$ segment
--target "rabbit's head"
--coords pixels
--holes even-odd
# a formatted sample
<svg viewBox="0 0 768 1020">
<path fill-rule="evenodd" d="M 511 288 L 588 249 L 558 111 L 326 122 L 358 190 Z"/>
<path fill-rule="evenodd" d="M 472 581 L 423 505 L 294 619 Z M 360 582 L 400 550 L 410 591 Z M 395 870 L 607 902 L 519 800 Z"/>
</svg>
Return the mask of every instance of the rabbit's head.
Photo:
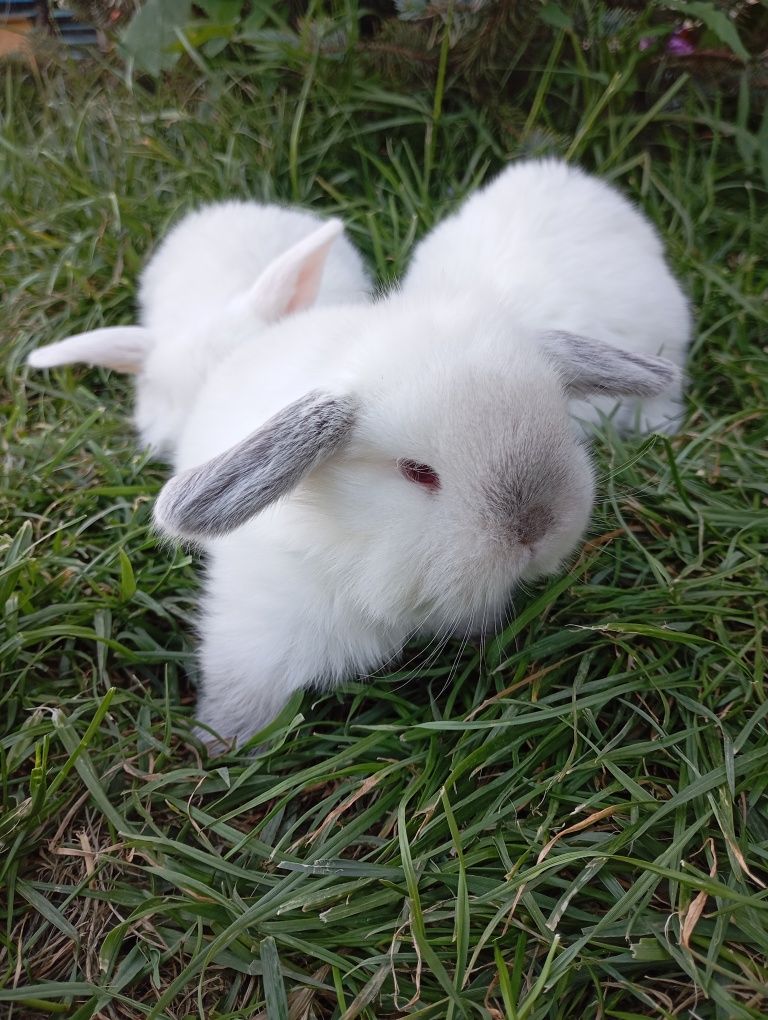
<svg viewBox="0 0 768 1020">
<path fill-rule="evenodd" d="M 554 572 L 576 549 L 588 522 L 595 494 L 590 458 L 568 413 L 568 399 L 596 394 L 649 396 L 660 392 L 674 380 L 676 369 L 666 359 L 627 354 L 607 344 L 566 333 L 509 336 L 509 325 L 486 317 L 479 323 L 475 309 L 458 302 L 436 313 L 393 299 L 365 312 L 369 322 L 334 392 L 312 392 L 291 404 L 227 452 L 168 481 L 157 502 L 154 517 L 161 532 L 199 541 L 232 532 L 283 496 L 287 541 L 303 543 L 303 555 L 315 557 L 345 596 L 378 620 L 395 620 L 436 631 L 481 629 L 497 620 L 518 581 Z"/>
</svg>

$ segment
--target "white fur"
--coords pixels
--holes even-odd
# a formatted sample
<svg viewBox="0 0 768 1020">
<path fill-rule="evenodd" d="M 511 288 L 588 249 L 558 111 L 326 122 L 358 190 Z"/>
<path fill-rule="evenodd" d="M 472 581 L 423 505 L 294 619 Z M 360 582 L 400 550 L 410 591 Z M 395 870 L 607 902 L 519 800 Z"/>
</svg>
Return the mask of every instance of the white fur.
<svg viewBox="0 0 768 1020">
<path fill-rule="evenodd" d="M 607 392 L 596 363 L 582 379 L 565 332 L 585 334 L 641 355 L 666 351 L 680 366 L 689 334 L 688 307 L 668 271 L 656 235 L 627 202 L 603 184 L 558 163 L 513 165 L 421 242 L 402 290 L 370 306 L 355 303 L 340 283 L 333 291 L 340 303 L 320 300 L 269 324 L 238 323 L 242 293 L 254 274 L 201 276 L 192 291 L 210 284 L 220 305 L 214 319 L 206 319 L 203 297 L 196 313 L 180 264 L 190 250 L 179 227 L 155 256 L 141 285 L 145 323 L 165 336 L 161 355 L 148 359 L 139 389 L 138 421 L 146 439 L 158 441 L 153 421 L 171 422 L 176 475 L 158 502 L 156 522 L 165 533 L 194 538 L 207 553 L 206 585 L 200 630 L 203 679 L 198 718 L 213 731 L 240 744 L 270 720 L 294 690 L 368 674 L 397 656 L 411 635 L 462 635 L 498 625 L 518 581 L 554 572 L 577 548 L 590 516 L 595 485 L 588 452 L 569 412 L 569 392 Z M 213 529 L 188 514 L 197 494 L 235 487 L 228 506 L 253 498 L 253 485 L 301 435 L 301 418 L 281 441 L 288 405 L 332 408 L 334 400 L 356 412 L 344 444 L 338 447 L 338 416 L 326 458 L 314 455 L 323 435 L 314 424 L 312 467 L 292 490 L 275 488 L 272 503 L 251 519 Z M 632 366 L 646 389 L 661 393 L 673 370 L 659 359 L 639 359 Z M 668 424 L 680 387 L 675 379 L 667 393 L 645 403 L 640 417 Z M 441 477 L 438 492 L 407 480 L 397 467 L 402 458 L 431 466 Z M 633 399 L 622 401 L 617 419 L 626 426 L 637 410 Z M 164 388 L 173 379 L 174 401 L 169 415 Z M 626 380 L 616 379 L 615 392 L 635 392 Z M 153 288 L 151 270 L 170 283 Z M 250 446 L 261 458 L 247 470 Z M 594 418 L 593 401 L 576 409 Z M 302 400 L 318 390 L 322 400 Z M 180 336 L 196 337 L 192 349 Z M 350 280 L 357 264 L 347 259 Z"/>
<path fill-rule="evenodd" d="M 247 291 L 270 263 L 327 221 L 304 209 L 246 201 L 226 201 L 205 206 L 189 214 L 173 227 L 154 253 L 141 276 L 139 294 L 142 323 L 160 337 L 182 332 L 193 332 L 235 298 Z M 321 289 L 316 303 L 320 305 L 367 301 L 371 289 L 358 252 L 346 239 L 340 239 L 333 247 L 326 262 Z"/>
<path fill-rule="evenodd" d="M 640 354 L 665 354 L 682 367 L 690 329 L 688 305 L 664 262 L 661 244 L 650 225 L 624 198 L 603 183 L 557 162 L 512 165 L 420 244 L 401 291 L 370 309 L 311 311 L 272 328 L 270 349 L 240 348 L 210 377 L 179 447 L 178 469 L 186 469 L 224 452 L 278 411 L 313 388 L 358 397 L 361 413 L 348 448 L 311 474 L 293 493 L 226 537 L 203 540 L 209 563 L 202 629 L 204 684 L 199 715 L 213 730 L 241 742 L 269 721 L 293 690 L 366 674 L 398 655 L 410 634 L 463 634 L 498 622 L 517 580 L 555 571 L 576 547 L 588 521 L 595 486 L 587 454 L 568 424 L 566 399 L 555 368 L 542 353 L 539 338 L 548 331 L 568 329 Z M 488 516 L 483 489 L 510 460 L 535 477 L 538 464 L 546 478 L 561 469 L 562 477 L 547 495 L 557 517 L 552 529 L 530 550 L 506 538 Z M 679 381 L 665 395 L 641 402 L 600 397 L 571 403 L 571 411 L 594 422 L 597 408 L 612 412 L 619 427 L 671 427 L 678 413 Z M 401 456 L 437 467 L 444 485 L 439 493 L 426 493 L 399 476 L 394 463 Z"/>
<path fill-rule="evenodd" d="M 274 319 L 274 308 L 264 310 L 244 300 L 257 280 L 288 247 L 303 240 L 323 223 L 317 216 L 302 210 L 244 202 L 231 202 L 207 207 L 183 220 L 168 236 L 142 275 L 139 298 L 143 322 L 154 336 L 161 339 L 146 362 L 138 390 L 136 421 L 144 441 L 158 450 L 172 452 L 201 385 L 222 359 L 240 345 L 253 345 Z M 358 253 L 344 236 L 330 247 L 316 299 L 318 306 L 368 302 L 371 287 Z"/>
<path fill-rule="evenodd" d="M 434 309 L 400 296 L 369 309 L 328 309 L 291 317 L 272 329 L 270 349 L 238 348 L 207 383 L 181 441 L 177 467 L 182 471 L 225 452 L 274 413 L 312 388 L 357 395 L 362 410 L 349 447 L 307 478 L 293 493 L 226 537 L 203 539 L 208 565 L 201 631 L 204 683 L 198 716 L 215 731 L 241 742 L 267 722 L 294 689 L 367 674 L 398 655 L 411 634 L 461 635 L 494 626 L 501 618 L 517 580 L 556 571 L 575 548 L 587 524 L 593 499 L 593 476 L 585 448 L 575 439 L 557 372 L 540 356 L 534 335 L 509 345 L 504 322 L 488 316 L 479 329 L 472 300 L 456 299 Z M 497 478 L 510 458 L 531 475 L 530 462 L 541 463 L 545 488 L 551 458 L 564 473 L 545 497 L 558 508 L 556 525 L 532 550 L 519 545 L 489 518 L 483 485 Z M 435 465 L 444 483 L 440 493 L 430 494 L 402 478 L 395 465 L 400 456 Z"/>
<path fill-rule="evenodd" d="M 662 355 L 683 369 L 692 328 L 688 302 L 666 264 L 662 243 L 651 223 L 621 194 L 606 183 L 558 160 L 515 163 L 462 204 L 457 212 L 443 221 L 417 247 L 402 287 L 406 293 L 475 293 L 479 303 L 507 312 L 512 343 L 517 329 L 564 330 L 588 336 L 639 354 Z M 572 414 L 586 422 L 598 422 L 602 414 L 610 415 L 620 431 L 675 431 L 681 415 L 682 372 L 678 383 L 661 397 L 643 401 L 600 398 L 572 403 Z"/>
<path fill-rule="evenodd" d="M 139 320 L 144 333 L 136 327 L 113 327 L 71 337 L 32 352 L 28 362 L 38 368 L 83 361 L 137 374 L 135 423 L 145 445 L 172 459 L 181 430 L 192 410 L 199 389 L 218 363 L 239 345 L 255 345 L 274 320 L 312 304 L 362 303 L 369 301 L 371 285 L 358 252 L 341 232 L 340 221 L 324 221 L 306 210 L 242 201 L 229 201 L 203 207 L 182 219 L 167 235 L 142 272 L 139 290 Z"/>
</svg>

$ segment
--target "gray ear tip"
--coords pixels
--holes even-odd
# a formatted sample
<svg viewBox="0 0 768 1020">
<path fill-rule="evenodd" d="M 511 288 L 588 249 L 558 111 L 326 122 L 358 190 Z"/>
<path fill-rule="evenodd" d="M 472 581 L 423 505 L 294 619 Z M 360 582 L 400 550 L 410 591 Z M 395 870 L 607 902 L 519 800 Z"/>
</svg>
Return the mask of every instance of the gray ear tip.
<svg viewBox="0 0 768 1020">
<path fill-rule="evenodd" d="M 544 351 L 550 356 L 561 373 L 569 396 L 584 397 L 595 395 L 648 398 L 659 396 L 667 390 L 680 385 L 683 375 L 677 364 L 663 356 L 643 354 L 587 337 L 562 331 L 550 331 L 542 335 Z"/>
<path fill-rule="evenodd" d="M 672 382 L 682 381 L 684 377 L 684 372 L 682 367 L 668 359 L 662 359 L 665 363 L 666 369 Z"/>
<path fill-rule="evenodd" d="M 657 380 L 657 385 L 653 387 L 655 393 L 660 393 L 669 388 L 682 382 L 683 378 L 682 369 L 672 361 L 662 356 L 637 356 L 638 363 L 647 369 Z"/>
<path fill-rule="evenodd" d="M 194 499 L 190 499 L 190 492 L 194 497 L 194 490 L 191 486 L 190 472 L 184 472 L 169 479 L 159 493 L 153 508 L 153 528 L 164 537 L 174 542 L 200 543 L 204 534 L 210 534 L 202 525 L 199 510 Z"/>
<path fill-rule="evenodd" d="M 156 499 L 153 509 L 153 522 L 155 530 L 167 537 L 175 539 L 182 539 L 189 536 L 185 534 L 179 476 L 174 476 L 163 486 Z"/>
</svg>

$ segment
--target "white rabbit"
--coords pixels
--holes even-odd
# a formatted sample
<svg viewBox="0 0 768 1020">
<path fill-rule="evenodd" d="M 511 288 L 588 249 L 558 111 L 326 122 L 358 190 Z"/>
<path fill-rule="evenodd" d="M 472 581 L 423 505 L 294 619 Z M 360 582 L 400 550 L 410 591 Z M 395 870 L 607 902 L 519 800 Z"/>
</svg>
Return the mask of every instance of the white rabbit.
<svg viewBox="0 0 768 1020">
<path fill-rule="evenodd" d="M 413 633 L 446 635 L 493 627 L 502 616 L 518 580 L 555 572 L 578 545 L 591 511 L 595 483 L 588 455 L 569 415 L 569 401 L 598 395 L 650 402 L 679 398 L 680 368 L 654 352 L 662 346 L 680 362 L 689 333 L 687 305 L 664 263 L 658 239 L 639 214 L 607 186 L 561 164 L 531 163 L 512 167 L 422 243 L 402 290 L 370 307 L 310 310 L 272 327 L 269 345 L 241 346 L 210 375 L 178 446 L 180 474 L 167 483 L 156 504 L 155 519 L 161 532 L 199 542 L 209 554 L 202 623 L 203 688 L 197 716 L 213 731 L 241 743 L 270 720 L 293 690 L 368 673 L 397 655 Z M 510 213 L 514 190 L 522 222 Z M 566 330 L 572 320 L 586 337 Z"/>
<path fill-rule="evenodd" d="M 453 251 L 423 243 L 404 288 L 371 306 L 311 308 L 275 322 L 256 344 L 243 343 L 213 362 L 179 436 L 175 461 L 179 473 L 166 484 L 155 506 L 155 521 L 161 532 L 200 543 L 208 556 L 201 625 L 203 680 L 198 719 L 221 737 L 241 743 L 269 722 L 294 690 L 368 673 L 397 655 L 413 633 L 445 636 L 492 628 L 502 618 L 517 581 L 555 572 L 577 547 L 591 513 L 595 486 L 589 456 L 569 414 L 569 401 L 594 396 L 651 400 L 679 392 L 679 367 L 650 352 L 641 328 L 640 353 L 631 348 L 633 324 L 626 315 L 641 315 L 650 270 L 634 273 L 635 264 L 657 260 L 660 280 L 670 281 L 655 237 L 636 212 L 609 189 L 574 170 L 537 162 L 510 168 L 465 208 L 480 208 L 474 227 L 469 216 Z M 483 201 L 516 174 L 522 204 L 540 208 L 524 232 L 509 224 L 512 240 L 504 245 L 505 211 L 483 213 Z M 593 208 L 571 221 L 549 215 L 549 203 L 567 208 L 570 187 L 583 206 L 586 180 Z M 688 329 L 684 300 L 676 297 L 681 313 L 670 326 L 669 349 L 683 351 Z M 470 244 L 476 266 L 449 280 L 445 260 L 465 260 Z M 588 259 L 580 236 L 584 220 L 591 222 Z M 569 309 L 586 336 L 569 331 Z M 634 234 L 625 240 L 631 225 L 645 246 L 638 253 Z M 554 188 L 537 187 L 547 173 Z M 615 309 L 616 277 L 623 283 Z M 515 277 L 526 273 L 523 294 Z"/>
<path fill-rule="evenodd" d="M 328 305 L 369 301 L 371 287 L 358 252 L 342 233 L 340 220 L 324 220 L 302 209 L 244 201 L 230 201 L 205 206 L 183 218 L 169 233 L 142 272 L 139 291 L 140 325 L 109 327 L 78 334 L 32 352 L 28 363 L 40 369 L 79 361 L 137 374 L 135 421 L 144 443 L 173 460 L 176 444 L 199 389 L 215 366 L 241 343 L 252 344 L 275 320 L 313 304 Z"/>
<path fill-rule="evenodd" d="M 651 224 L 619 192 L 598 179 L 557 160 L 514 163 L 429 233 L 416 249 L 402 288 L 407 294 L 476 292 L 478 302 L 505 311 L 516 327 L 568 331 L 604 341 L 633 354 L 662 354 L 683 369 L 692 328 L 688 303 L 665 263 L 662 242 Z M 683 375 L 660 396 L 639 401 L 602 398 L 573 402 L 571 412 L 582 421 L 595 423 L 608 414 L 619 431 L 675 431 L 680 419 Z"/>
</svg>

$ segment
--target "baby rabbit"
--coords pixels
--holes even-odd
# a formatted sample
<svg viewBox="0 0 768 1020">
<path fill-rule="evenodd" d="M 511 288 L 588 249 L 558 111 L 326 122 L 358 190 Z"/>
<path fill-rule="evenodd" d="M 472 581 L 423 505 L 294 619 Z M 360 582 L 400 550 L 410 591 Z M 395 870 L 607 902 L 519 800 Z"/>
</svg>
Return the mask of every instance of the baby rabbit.
<svg viewBox="0 0 768 1020">
<path fill-rule="evenodd" d="M 197 718 L 214 733 L 240 744 L 270 721 L 293 690 L 369 673 L 399 653 L 410 636 L 463 634 L 496 626 L 518 581 L 555 572 L 577 547 L 590 517 L 595 482 L 588 454 L 569 413 L 569 402 L 597 397 L 618 401 L 626 422 L 659 399 L 677 399 L 689 327 L 686 303 L 664 263 L 659 241 L 639 213 L 609 187 L 563 164 L 515 164 L 422 242 L 401 290 L 374 304 L 311 308 L 273 323 L 257 340 L 217 349 L 196 377 L 200 388 L 175 437 L 176 476 L 165 485 L 154 508 L 159 531 L 200 544 L 208 556 L 200 631 L 203 681 Z M 676 361 L 656 355 L 663 346 Z"/>
<path fill-rule="evenodd" d="M 205 206 L 182 219 L 169 233 L 143 270 L 139 289 L 140 325 L 102 328 L 79 334 L 31 352 L 28 364 L 40 368 L 82 362 L 137 374 L 135 422 L 144 443 L 173 461 L 179 435 L 193 407 L 197 392 L 215 366 L 240 344 L 252 344 L 274 321 L 311 305 L 355 304 L 369 300 L 371 286 L 358 252 L 342 234 L 343 226 L 339 220 L 324 220 L 304 210 L 246 201 L 231 201 Z"/>
<path fill-rule="evenodd" d="M 609 343 L 631 355 L 663 355 L 682 369 L 692 328 L 688 304 L 665 262 L 662 244 L 654 228 L 617 190 L 565 163 L 549 160 L 513 164 L 448 217 L 417 246 L 402 288 L 407 293 L 449 294 L 473 291 L 480 305 L 502 310 L 514 327 L 549 332 L 566 331 Z M 571 412 L 582 421 L 597 423 L 603 415 L 611 415 L 618 431 L 675 431 L 681 417 L 682 373 L 677 373 L 661 395 L 617 401 L 613 395 L 572 402 Z M 571 372 L 561 350 L 561 371 Z M 581 345 L 578 358 L 589 356 Z"/>
<path fill-rule="evenodd" d="M 496 626 L 518 581 L 555 572 L 577 547 L 591 513 L 595 485 L 588 455 L 569 415 L 569 401 L 581 415 L 597 415 L 585 397 L 619 405 L 620 424 L 670 425 L 680 391 L 680 367 L 688 339 L 689 319 L 685 300 L 666 266 L 657 236 L 638 212 L 611 188 L 562 163 L 515 164 L 422 242 L 401 291 L 369 307 L 313 310 L 273 326 L 269 345 L 241 345 L 210 374 L 179 443 L 178 466 L 185 469 L 164 487 L 154 515 L 160 532 L 201 543 L 209 555 L 201 632 L 204 681 L 198 717 L 220 735 L 241 743 L 271 719 L 294 689 L 366 674 L 399 653 L 411 634 L 461 634 Z"/>
</svg>

